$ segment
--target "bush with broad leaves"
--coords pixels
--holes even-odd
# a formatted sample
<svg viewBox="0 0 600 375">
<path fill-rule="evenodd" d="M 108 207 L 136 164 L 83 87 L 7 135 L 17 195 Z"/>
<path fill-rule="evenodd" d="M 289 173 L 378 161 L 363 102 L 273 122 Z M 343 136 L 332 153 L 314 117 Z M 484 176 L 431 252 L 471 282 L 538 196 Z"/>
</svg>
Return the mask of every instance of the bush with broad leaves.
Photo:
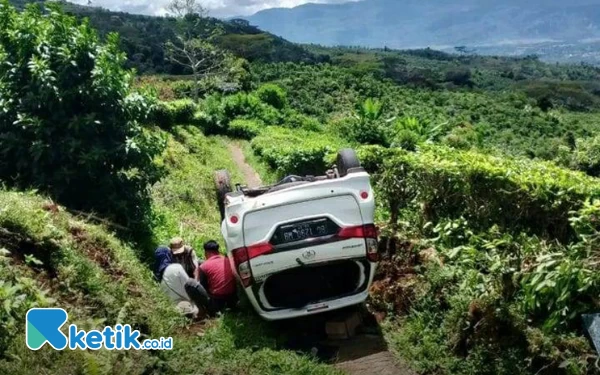
<svg viewBox="0 0 600 375">
<path fill-rule="evenodd" d="M 30 5 L 22 12 L 18 12 L 4 0 L 0 4 L 0 179 L 7 185 L 22 188 L 37 188 L 51 195 L 70 208 L 94 212 L 114 222 L 127 226 L 135 234 L 150 217 L 149 186 L 159 179 L 161 172 L 152 160 L 164 149 L 164 140 L 154 136 L 142 126 L 153 104 L 145 95 L 131 91 L 132 73 L 124 68 L 126 57 L 119 49 L 117 34 L 109 34 L 105 43 L 101 43 L 95 31 L 85 21 L 81 24 L 74 18 L 63 13 L 58 5 L 49 3 L 44 11 L 37 5 Z"/>
</svg>

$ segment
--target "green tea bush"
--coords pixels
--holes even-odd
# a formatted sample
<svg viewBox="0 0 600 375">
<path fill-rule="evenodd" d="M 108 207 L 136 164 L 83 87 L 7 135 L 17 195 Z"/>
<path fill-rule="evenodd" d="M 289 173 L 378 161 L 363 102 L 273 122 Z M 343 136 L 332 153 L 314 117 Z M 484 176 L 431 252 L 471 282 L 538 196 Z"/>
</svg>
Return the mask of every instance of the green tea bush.
<svg viewBox="0 0 600 375">
<path fill-rule="evenodd" d="M 35 187 L 47 192 L 71 208 L 94 211 L 134 230 L 139 225 L 146 223 L 150 215 L 149 185 L 160 179 L 160 171 L 151 160 L 164 149 L 164 141 L 156 137 L 140 124 L 146 120 L 151 104 L 146 97 L 131 90 L 132 73 L 124 68 L 126 57 L 119 49 L 119 40 L 115 34 L 109 34 L 103 44 L 87 23 L 80 24 L 75 18 L 64 14 L 56 4 L 48 4 L 44 12 L 36 5 L 30 5 L 20 14 L 6 2 L 0 4 L 0 178 L 7 184 L 22 187 Z"/>
<path fill-rule="evenodd" d="M 288 174 L 307 174 L 318 175 L 323 174 L 329 165 L 326 160 L 328 155 L 336 153 L 339 149 L 344 147 L 347 143 L 322 133 L 311 132 L 302 130 L 294 130 L 278 127 L 269 127 L 264 129 L 261 134 L 252 140 L 252 147 L 255 153 L 262 157 L 281 176 Z"/>
<path fill-rule="evenodd" d="M 369 173 L 374 174 L 378 173 L 381 170 L 386 159 L 392 156 L 396 151 L 379 145 L 362 145 L 357 150 L 357 155 L 362 165 Z"/>
<path fill-rule="evenodd" d="M 236 119 L 249 119 L 262 122 L 266 125 L 278 125 L 282 123 L 284 118 L 283 114 L 278 110 L 270 105 L 263 103 L 256 94 L 238 93 L 230 96 L 213 95 L 204 100 L 201 106 L 201 111 L 195 119 L 197 124 L 204 129 L 207 134 L 227 134 L 230 122 Z"/>
<path fill-rule="evenodd" d="M 265 84 L 257 89 L 256 94 L 261 101 L 275 108 L 280 110 L 284 109 L 287 105 L 287 94 L 284 89 L 274 84 Z"/>
<path fill-rule="evenodd" d="M 481 135 L 470 125 L 466 125 L 462 126 L 457 126 L 448 134 L 441 141 L 451 147 L 459 149 L 468 149 L 480 146 L 481 142 Z"/>
<path fill-rule="evenodd" d="M 561 251 L 552 251 L 538 252 L 532 255 L 533 260 L 521 283 L 524 290 L 524 301 L 526 305 L 526 310 L 534 316 L 542 319 L 546 330 L 551 330 L 561 325 L 577 325 L 581 314 L 588 313 L 596 308 L 596 299 L 600 292 L 600 276 L 598 262 L 598 250 L 600 246 L 600 225 L 598 219 L 600 215 L 600 200 L 586 201 L 580 210 L 573 212 L 570 221 L 573 228 L 577 235 L 577 240 Z"/>
<path fill-rule="evenodd" d="M 237 119 L 232 121 L 229 125 L 228 134 L 233 137 L 245 139 L 249 140 L 257 136 L 260 132 L 264 125 L 258 122 L 253 120 L 241 119 Z"/>
<path fill-rule="evenodd" d="M 565 243 L 575 235 L 569 225 L 569 212 L 579 209 L 587 198 L 600 196 L 600 185 L 597 180 L 581 173 L 567 170 L 546 162 L 537 162 L 521 159 L 502 158 L 473 152 L 461 151 L 439 146 L 423 146 L 419 152 L 395 151 L 396 155 L 384 163 L 383 179 L 379 183 L 388 198 L 406 197 L 403 206 L 419 203 L 422 207 L 425 221 L 436 221 L 442 218 L 454 218 L 463 216 L 469 220 L 475 228 L 488 228 L 494 224 L 513 232 L 522 231 L 558 239 Z"/>
<path fill-rule="evenodd" d="M 174 94 L 177 99 L 192 99 L 194 95 L 194 84 L 192 80 L 179 80 L 171 83 L 171 88 Z"/>
<path fill-rule="evenodd" d="M 289 110 L 283 113 L 284 117 L 283 126 L 287 127 L 319 132 L 319 131 L 323 130 L 321 123 L 316 119 L 312 117 L 301 114 L 293 110 Z"/>
<path fill-rule="evenodd" d="M 178 124 L 188 124 L 193 122 L 195 113 L 197 108 L 194 102 L 189 99 L 182 99 L 169 102 L 158 102 L 152 110 L 151 115 L 152 121 L 160 127 L 167 130 Z"/>
<path fill-rule="evenodd" d="M 570 166 L 583 171 L 592 176 L 600 176 L 600 136 L 597 136 L 589 138 L 577 140 L 575 149 L 572 154 L 571 159 Z"/>
<path fill-rule="evenodd" d="M 403 129 L 398 132 L 395 137 L 393 145 L 402 149 L 409 151 L 415 151 L 417 147 L 421 140 L 418 134 L 413 131 L 407 129 Z"/>
</svg>

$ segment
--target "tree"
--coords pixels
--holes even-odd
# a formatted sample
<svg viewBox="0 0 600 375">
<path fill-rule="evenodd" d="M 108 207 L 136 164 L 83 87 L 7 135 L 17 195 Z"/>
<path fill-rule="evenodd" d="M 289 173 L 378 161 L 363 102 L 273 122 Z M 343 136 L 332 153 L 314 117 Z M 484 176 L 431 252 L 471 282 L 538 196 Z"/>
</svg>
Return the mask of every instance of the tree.
<svg viewBox="0 0 600 375">
<path fill-rule="evenodd" d="M 167 10 L 170 15 L 176 18 L 183 18 L 193 16 L 205 17 L 208 15 L 208 11 L 196 0 L 172 0 L 167 6 Z"/>
<path fill-rule="evenodd" d="M 202 27 L 207 15 L 206 9 L 196 0 L 173 0 L 167 7 L 170 14 L 177 19 L 178 26 L 175 41 L 168 41 L 165 45 L 165 54 L 169 60 L 187 69 L 193 75 L 193 98 L 198 101 L 201 81 L 215 75 L 221 74 L 233 59 L 227 52 L 215 46 L 214 40 L 223 33 L 219 28 L 214 28 L 208 32 Z"/>
<path fill-rule="evenodd" d="M 160 178 L 160 171 L 153 161 L 154 157 L 162 152 L 164 141 L 152 135 L 142 126 L 151 104 L 148 98 L 131 90 L 133 73 L 123 68 L 126 58 L 120 49 L 117 34 L 108 34 L 105 43 L 101 43 L 96 33 L 87 23 L 79 24 L 75 18 L 64 14 L 58 4 L 49 4 L 43 13 L 38 5 L 28 5 L 25 11 L 19 13 L 4 0 L 0 4 L 0 180 L 10 186 L 21 188 L 36 188 L 50 195 L 69 208 L 93 212 L 125 226 L 137 235 L 151 217 L 149 187 Z"/>
</svg>

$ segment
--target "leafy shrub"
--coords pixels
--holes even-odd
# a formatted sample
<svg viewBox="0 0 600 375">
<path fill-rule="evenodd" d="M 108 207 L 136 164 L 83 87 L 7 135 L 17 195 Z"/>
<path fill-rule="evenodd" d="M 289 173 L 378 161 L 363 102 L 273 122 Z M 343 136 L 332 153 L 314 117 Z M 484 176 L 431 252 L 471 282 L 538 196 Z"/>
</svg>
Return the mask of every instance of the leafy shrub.
<svg viewBox="0 0 600 375">
<path fill-rule="evenodd" d="M 253 94 L 238 93 L 234 95 L 224 97 L 222 106 L 224 118 L 230 121 L 236 118 L 242 117 L 245 118 L 256 118 L 268 125 L 276 125 L 281 123 L 281 116 L 278 110 L 271 106 L 261 102 L 257 96 Z"/>
<path fill-rule="evenodd" d="M 232 121 L 229 125 L 228 134 L 233 137 L 245 139 L 249 140 L 257 136 L 261 132 L 262 125 L 256 121 L 252 120 L 241 119 L 237 119 Z"/>
<path fill-rule="evenodd" d="M 590 138 L 577 140 L 575 149 L 572 156 L 571 167 L 581 170 L 592 176 L 600 176 L 600 136 L 596 136 Z"/>
<path fill-rule="evenodd" d="M 569 212 L 578 210 L 587 197 L 600 197 L 600 186 L 596 180 L 581 173 L 566 170 L 549 163 L 496 157 L 473 152 L 459 151 L 442 147 L 427 146 L 415 153 L 409 153 L 399 150 L 385 165 L 380 185 L 389 199 L 404 197 L 403 205 L 422 204 L 424 221 L 435 221 L 445 217 L 453 218 L 463 216 L 479 228 L 488 228 L 494 224 L 513 232 L 523 231 L 559 239 L 564 242 L 575 237 L 569 225 Z"/>
<path fill-rule="evenodd" d="M 357 151 L 357 155 L 362 165 L 369 173 L 373 174 L 379 172 L 383 166 L 384 162 L 387 158 L 392 156 L 394 151 L 379 145 L 366 145 L 358 148 Z"/>
<path fill-rule="evenodd" d="M 405 129 L 399 131 L 396 136 L 393 145 L 408 151 L 415 151 L 417 147 L 421 140 L 418 134 L 411 130 Z"/>
<path fill-rule="evenodd" d="M 436 141 L 445 132 L 448 122 L 437 125 L 428 124 L 413 117 L 403 117 L 395 121 L 394 130 L 396 133 L 396 137 L 393 144 L 399 144 L 404 139 L 408 147 L 413 140 L 418 144 L 429 142 L 430 143 Z M 410 132 L 413 135 L 409 135 Z"/>
<path fill-rule="evenodd" d="M 527 309 L 531 313 L 544 318 L 544 328 L 549 331 L 560 325 L 576 324 L 581 314 L 590 312 L 600 291 L 600 276 L 597 263 L 598 249 L 600 245 L 600 226 L 598 220 L 600 216 L 600 200 L 586 202 L 580 210 L 573 213 L 570 221 L 579 240 L 561 251 L 548 251 L 535 254 L 534 260 L 522 281 Z"/>
<path fill-rule="evenodd" d="M 264 84 L 256 90 L 256 94 L 261 101 L 279 110 L 284 109 L 287 105 L 287 95 L 284 89 L 274 84 Z"/>
<path fill-rule="evenodd" d="M 223 98 L 219 95 L 211 95 L 202 102 L 200 111 L 195 114 L 194 119 L 194 123 L 202 128 L 207 135 L 214 134 L 226 134 L 229 122 L 229 118 L 225 114 Z"/>
<path fill-rule="evenodd" d="M 150 211 L 148 186 L 159 179 L 160 173 L 151 160 L 164 148 L 164 141 L 152 135 L 139 124 L 146 119 L 150 104 L 146 97 L 131 91 L 132 73 L 124 69 L 125 55 L 120 51 L 117 35 L 109 34 L 105 44 L 100 43 L 96 34 L 87 23 L 79 24 L 75 18 L 64 14 L 57 5 L 47 5 L 47 15 L 34 4 L 19 14 L 4 0 L 0 5 L 0 132 L 0 179 L 20 187 L 33 186 L 48 192 L 65 204 L 77 209 L 93 210 L 133 229 L 149 218 Z"/>
<path fill-rule="evenodd" d="M 289 110 L 283 114 L 284 118 L 283 122 L 283 126 L 293 128 L 303 129 L 309 131 L 313 131 L 317 132 L 322 130 L 321 123 L 315 118 L 304 115 L 292 110 Z"/>
<path fill-rule="evenodd" d="M 175 91 L 174 86 L 179 83 L 179 81 L 173 82 L 162 78 L 162 77 L 157 76 L 144 75 L 136 77 L 134 83 L 135 89 L 142 90 L 149 90 L 160 100 L 165 101 L 169 101 L 174 100 L 180 98 Z"/>
<path fill-rule="evenodd" d="M 167 102 L 158 102 L 152 110 L 152 120 L 160 127 L 167 130 L 178 124 L 188 124 L 193 122 L 196 109 L 195 103 L 192 100 L 186 99 Z"/>
<path fill-rule="evenodd" d="M 194 84 L 192 80 L 177 80 L 171 85 L 174 96 L 178 99 L 192 99 L 194 95 Z"/>
<path fill-rule="evenodd" d="M 252 147 L 256 154 L 260 156 L 274 169 L 282 176 L 289 174 L 306 174 L 319 175 L 324 173 L 328 166 L 326 158 L 329 154 L 335 153 L 346 144 L 342 141 L 322 133 L 318 133 L 299 130 L 291 130 L 286 128 L 276 127 L 268 127 L 258 136 L 252 140 Z"/>
<path fill-rule="evenodd" d="M 468 148 L 476 147 L 480 145 L 480 134 L 469 124 L 465 125 L 456 127 L 449 133 L 443 138 L 443 143 L 447 144 L 448 146 L 460 149 L 470 149 Z"/>
</svg>

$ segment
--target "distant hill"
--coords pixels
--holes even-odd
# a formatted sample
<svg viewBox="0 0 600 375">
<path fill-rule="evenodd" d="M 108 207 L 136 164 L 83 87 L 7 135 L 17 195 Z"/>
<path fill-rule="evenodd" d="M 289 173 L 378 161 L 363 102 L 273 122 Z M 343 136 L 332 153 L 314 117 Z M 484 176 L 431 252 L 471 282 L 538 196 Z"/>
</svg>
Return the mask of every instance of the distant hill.
<svg viewBox="0 0 600 375">
<path fill-rule="evenodd" d="M 339 4 L 308 4 L 289 9 L 277 8 L 265 10 L 244 18 L 260 28 L 295 42 L 328 45 L 350 45 L 374 47 L 407 48 L 426 47 L 439 48 L 463 45 L 509 45 L 530 44 L 534 42 L 574 42 L 600 38 L 600 0 L 533 0 L 529 1 L 515 0 L 494 1 L 490 0 L 364 0 Z"/>
<path fill-rule="evenodd" d="M 163 52 L 163 47 L 166 41 L 175 39 L 174 29 L 175 23 L 172 18 L 130 14 L 123 12 L 115 12 L 97 7 L 82 6 L 67 2 L 63 2 L 62 6 L 68 12 L 80 18 L 89 18 L 91 25 L 98 30 L 101 35 L 105 35 L 110 32 L 115 32 L 119 33 L 123 50 L 127 53 L 129 66 L 134 68 L 141 73 L 183 74 L 182 68 L 167 61 Z M 291 61 L 312 63 L 322 61 L 325 56 L 318 56 L 309 52 L 303 47 L 252 26 L 244 19 L 225 21 L 210 17 L 206 22 L 206 29 L 220 27 L 225 31 L 223 36 L 219 39 L 219 44 L 236 55 L 252 62 L 287 62 Z M 10 0 L 17 8 L 22 8 L 28 3 L 41 3 L 45 1 L 33 0 Z"/>
</svg>

